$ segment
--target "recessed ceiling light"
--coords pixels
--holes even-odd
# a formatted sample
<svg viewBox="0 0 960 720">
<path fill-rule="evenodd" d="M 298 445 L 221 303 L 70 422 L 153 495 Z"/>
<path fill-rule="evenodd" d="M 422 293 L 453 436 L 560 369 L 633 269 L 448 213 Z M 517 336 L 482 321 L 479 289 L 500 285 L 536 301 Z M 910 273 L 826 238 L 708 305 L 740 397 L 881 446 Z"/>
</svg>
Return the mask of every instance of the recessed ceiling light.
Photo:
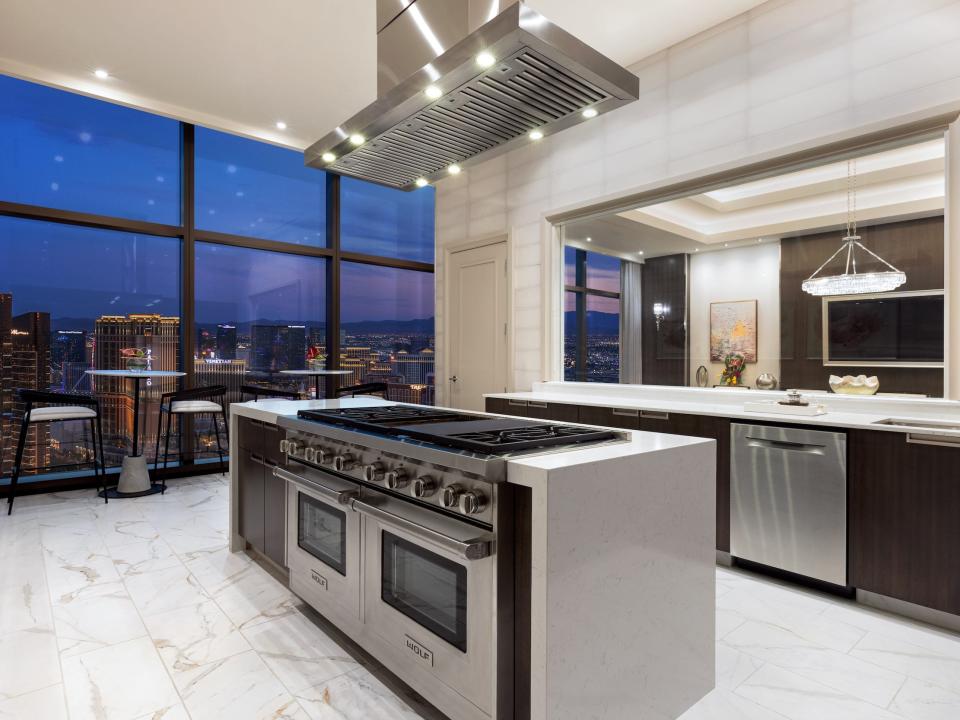
<svg viewBox="0 0 960 720">
<path fill-rule="evenodd" d="M 534 130 L 529 133 L 529 138 L 534 141 L 541 140 L 544 136 L 542 131 L 538 130 Z"/>
<path fill-rule="evenodd" d="M 592 242 L 592 238 L 591 237 L 587 237 L 585 241 L 589 243 Z"/>
<path fill-rule="evenodd" d="M 644 251 L 640 250 L 642 251 L 638 251 L 639 256 L 644 254 Z"/>
<path fill-rule="evenodd" d="M 431 99 L 437 99 L 441 97 L 443 93 L 441 89 L 434 85 L 430 85 L 424 91 L 426 96 Z"/>
<path fill-rule="evenodd" d="M 699 252 L 699 248 L 695 248 L 694 252 L 695 250 L 695 252 Z"/>
<path fill-rule="evenodd" d="M 285 122 L 281 121 L 277 121 L 275 125 L 277 129 L 281 130 L 285 130 L 287 129 L 287 125 Z"/>
<path fill-rule="evenodd" d="M 452 175 L 458 175 L 461 171 L 461 167 L 456 164 L 451 164 L 448 168 L 448 173 Z"/>
<path fill-rule="evenodd" d="M 476 57 L 476 63 L 482 68 L 488 68 L 495 64 L 496 60 L 494 56 L 490 53 L 485 51 L 480 53 Z"/>
<path fill-rule="evenodd" d="M 336 159 L 336 155 L 329 151 L 322 154 L 321 159 L 326 163 L 333 163 Z"/>
<path fill-rule="evenodd" d="M 581 112 L 583 118 L 588 119 L 593 118 L 597 116 L 598 112 L 595 108 L 587 108 Z"/>
<path fill-rule="evenodd" d="M 729 243 L 724 243 L 724 247 L 729 247 Z"/>
<path fill-rule="evenodd" d="M 420 177 L 415 182 L 416 187 L 421 188 L 426 186 L 430 183 L 425 179 L 426 178 Z"/>
<path fill-rule="evenodd" d="M 362 145 L 365 141 L 364 135 L 358 134 L 352 134 L 349 138 L 350 143 L 355 146 Z"/>
<path fill-rule="evenodd" d="M 110 77 L 109 72 L 104 69 L 95 69 L 94 74 L 98 79 L 105 80 Z"/>
</svg>

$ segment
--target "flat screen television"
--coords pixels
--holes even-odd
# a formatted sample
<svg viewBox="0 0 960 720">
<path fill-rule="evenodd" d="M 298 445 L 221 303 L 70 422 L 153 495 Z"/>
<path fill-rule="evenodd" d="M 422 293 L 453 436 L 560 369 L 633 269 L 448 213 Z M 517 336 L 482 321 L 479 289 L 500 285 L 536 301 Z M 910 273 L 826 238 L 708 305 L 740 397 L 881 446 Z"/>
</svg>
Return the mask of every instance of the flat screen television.
<svg viewBox="0 0 960 720">
<path fill-rule="evenodd" d="M 944 291 L 913 291 L 909 292 L 854 296 L 823 297 L 824 365 L 893 365 L 938 367 L 944 364 Z"/>
</svg>

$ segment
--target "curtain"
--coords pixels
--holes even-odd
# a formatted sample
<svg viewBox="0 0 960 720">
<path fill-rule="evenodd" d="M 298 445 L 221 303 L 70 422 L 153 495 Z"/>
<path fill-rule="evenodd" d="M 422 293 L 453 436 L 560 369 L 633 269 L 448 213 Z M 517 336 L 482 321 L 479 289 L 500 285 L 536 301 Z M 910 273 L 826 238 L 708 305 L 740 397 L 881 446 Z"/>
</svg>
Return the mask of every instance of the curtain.
<svg viewBox="0 0 960 720">
<path fill-rule="evenodd" d="M 642 383 L 642 373 L 641 339 L 642 329 L 641 264 L 623 260 L 621 267 L 620 360 L 620 383 L 638 384 Z"/>
</svg>

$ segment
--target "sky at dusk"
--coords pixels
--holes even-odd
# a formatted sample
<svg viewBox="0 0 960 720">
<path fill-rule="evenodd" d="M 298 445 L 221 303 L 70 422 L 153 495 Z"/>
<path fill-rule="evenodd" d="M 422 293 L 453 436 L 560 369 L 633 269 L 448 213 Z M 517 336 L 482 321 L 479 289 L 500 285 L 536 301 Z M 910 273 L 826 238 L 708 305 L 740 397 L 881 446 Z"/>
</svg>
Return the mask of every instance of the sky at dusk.
<svg viewBox="0 0 960 720">
<path fill-rule="evenodd" d="M 180 128 L 172 120 L 0 75 L 0 199 L 16 202 L 179 225 L 180 165 Z M 14 312 L 47 311 L 54 318 L 95 318 L 102 314 L 145 312 L 179 315 L 180 240 L 3 217 L 0 221 L 0 292 L 14 293 Z M 196 218 L 200 229 L 315 246 L 326 246 L 326 173 L 304 167 L 301 153 L 197 127 L 196 138 Z M 324 259 L 198 243 L 196 255 L 196 320 L 201 323 L 271 319 L 319 321 L 324 319 Z M 434 190 L 427 188 L 407 193 L 346 178 L 342 179 L 342 249 L 433 263 Z M 426 318 L 433 316 L 433 275 L 426 273 L 343 263 L 342 321 Z"/>
</svg>

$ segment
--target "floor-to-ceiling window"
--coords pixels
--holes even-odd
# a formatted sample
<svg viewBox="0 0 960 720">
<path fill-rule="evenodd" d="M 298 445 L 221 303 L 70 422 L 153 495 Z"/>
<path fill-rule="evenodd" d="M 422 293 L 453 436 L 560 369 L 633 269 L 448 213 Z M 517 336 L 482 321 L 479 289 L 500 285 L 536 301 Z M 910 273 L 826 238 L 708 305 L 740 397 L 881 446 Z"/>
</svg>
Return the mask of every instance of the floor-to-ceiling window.
<svg viewBox="0 0 960 720">
<path fill-rule="evenodd" d="M 620 287 L 621 259 L 567 245 L 564 250 L 565 276 L 564 349 L 564 380 L 618 383 L 620 370 Z"/>
<path fill-rule="evenodd" d="M 187 375 L 178 386 L 227 385 L 229 401 L 240 400 L 240 386 L 251 385 L 314 393 L 312 381 L 280 372 L 316 366 L 353 371 L 340 385 L 384 381 L 395 399 L 432 402 L 434 197 L 432 188 L 406 193 L 305 168 L 301 153 L 0 75 L 0 470 L 1 484 L 9 472 L 21 413 L 15 390 L 24 387 L 93 393 L 102 401 L 107 462 L 117 466 L 131 444 L 132 402 L 131 389 L 118 380 L 90 379 L 85 370 L 123 368 L 123 349 L 144 349 L 153 369 L 182 369 Z M 76 476 L 78 463 L 89 456 L 82 430 L 69 425 L 31 432 L 26 463 L 51 463 Z M 147 383 L 143 396 L 144 445 L 152 462 L 159 396 L 177 381 Z M 323 383 L 321 394 L 332 394 L 336 388 Z"/>
</svg>

